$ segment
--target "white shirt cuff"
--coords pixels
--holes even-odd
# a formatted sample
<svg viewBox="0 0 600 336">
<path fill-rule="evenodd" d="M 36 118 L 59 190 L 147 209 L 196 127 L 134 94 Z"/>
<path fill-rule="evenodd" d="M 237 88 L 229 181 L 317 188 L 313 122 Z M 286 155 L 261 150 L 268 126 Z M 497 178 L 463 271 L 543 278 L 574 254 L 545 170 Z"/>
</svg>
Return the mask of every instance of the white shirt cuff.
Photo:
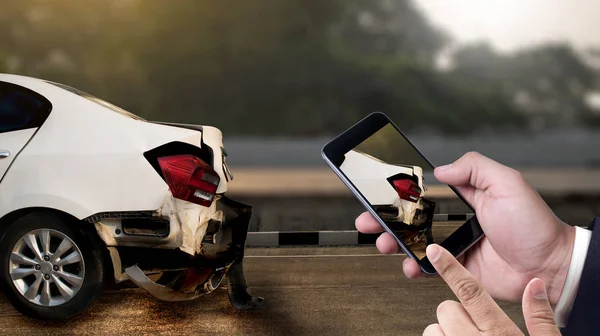
<svg viewBox="0 0 600 336">
<path fill-rule="evenodd" d="M 566 327 L 579 287 L 581 276 L 583 270 L 588 249 L 592 234 L 592 231 L 580 227 L 576 227 L 574 245 L 569 267 L 569 268 L 564 286 L 554 312 L 557 325 L 561 328 Z"/>
</svg>

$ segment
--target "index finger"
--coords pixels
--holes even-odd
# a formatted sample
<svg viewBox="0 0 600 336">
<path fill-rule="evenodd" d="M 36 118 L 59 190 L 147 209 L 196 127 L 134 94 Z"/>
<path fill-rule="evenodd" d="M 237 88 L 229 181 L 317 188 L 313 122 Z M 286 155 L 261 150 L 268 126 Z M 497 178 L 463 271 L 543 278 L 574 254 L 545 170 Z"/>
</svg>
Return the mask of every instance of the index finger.
<svg viewBox="0 0 600 336">
<path fill-rule="evenodd" d="M 471 317 L 476 326 L 482 331 L 491 330 L 506 323 L 508 318 L 489 294 L 475 278 L 449 252 L 437 244 L 431 244 L 426 248 L 427 257 L 438 273 L 449 286 L 460 301 L 467 312 Z"/>
<path fill-rule="evenodd" d="M 385 232 L 383 228 L 380 224 L 371 214 L 371 213 L 367 211 L 358 216 L 355 221 L 355 225 L 358 231 L 362 233 L 378 233 Z"/>
</svg>

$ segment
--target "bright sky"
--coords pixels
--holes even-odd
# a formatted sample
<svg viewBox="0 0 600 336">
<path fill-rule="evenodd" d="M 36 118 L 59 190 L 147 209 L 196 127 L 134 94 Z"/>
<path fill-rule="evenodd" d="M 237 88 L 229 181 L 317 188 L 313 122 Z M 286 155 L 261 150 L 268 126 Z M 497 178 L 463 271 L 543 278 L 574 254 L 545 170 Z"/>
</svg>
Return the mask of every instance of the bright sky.
<svg viewBox="0 0 600 336">
<path fill-rule="evenodd" d="M 567 40 L 577 48 L 584 48 L 592 46 L 600 46 L 600 0 L 414 0 L 417 5 L 423 9 L 433 23 L 449 32 L 459 42 L 467 42 L 483 40 L 489 40 L 496 49 L 503 51 L 510 51 L 520 47 L 547 41 Z"/>
</svg>

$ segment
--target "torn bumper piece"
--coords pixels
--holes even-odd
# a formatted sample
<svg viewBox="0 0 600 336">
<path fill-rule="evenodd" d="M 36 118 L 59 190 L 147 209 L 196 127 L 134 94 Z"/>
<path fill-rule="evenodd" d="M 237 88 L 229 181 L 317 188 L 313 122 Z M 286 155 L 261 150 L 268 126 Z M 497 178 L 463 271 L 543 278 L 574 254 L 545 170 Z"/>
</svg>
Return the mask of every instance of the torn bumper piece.
<svg viewBox="0 0 600 336">
<path fill-rule="evenodd" d="M 135 244 L 131 241 L 126 244 L 119 244 L 115 247 L 109 247 L 115 271 L 115 280 L 120 281 L 128 279 L 160 300 L 171 301 L 181 301 L 192 300 L 202 295 L 210 293 L 220 286 L 225 277 L 231 277 L 227 273 L 236 262 L 241 263 L 244 253 L 245 242 L 252 213 L 252 207 L 229 199 L 223 196 L 212 210 L 220 215 L 215 222 L 203 228 L 201 236 L 206 238 L 195 244 L 200 245 L 199 251 L 191 254 L 189 250 L 173 246 L 166 248 L 159 243 L 151 247 L 146 239 L 143 244 Z M 243 279 L 243 274 L 237 274 L 236 278 Z M 203 227 L 202 222 L 197 222 L 198 227 Z M 211 228 L 207 233 L 206 227 Z"/>
<path fill-rule="evenodd" d="M 186 301 L 195 299 L 203 295 L 211 292 L 218 288 L 225 277 L 226 270 L 223 268 L 220 270 L 216 270 L 209 278 L 200 289 L 197 289 L 192 292 L 184 292 L 180 290 L 175 290 L 163 285 L 157 283 L 148 278 L 137 264 L 124 269 L 126 273 L 132 282 L 152 295 L 160 300 L 169 301 Z"/>
</svg>

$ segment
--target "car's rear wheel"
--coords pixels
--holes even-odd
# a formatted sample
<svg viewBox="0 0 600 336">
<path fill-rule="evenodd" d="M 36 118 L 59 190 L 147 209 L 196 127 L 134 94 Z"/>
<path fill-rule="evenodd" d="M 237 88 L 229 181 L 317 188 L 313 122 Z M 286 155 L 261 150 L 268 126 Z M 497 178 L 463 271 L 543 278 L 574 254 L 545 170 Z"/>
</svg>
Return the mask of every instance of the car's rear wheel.
<svg viewBox="0 0 600 336">
<path fill-rule="evenodd" d="M 0 259 L 1 281 L 6 295 L 16 309 L 23 314 L 31 317 L 43 319 L 66 319 L 78 314 L 87 308 L 99 295 L 103 286 L 103 258 L 97 243 L 81 231 L 72 229 L 65 220 L 52 213 L 32 213 L 18 219 L 10 225 L 0 243 Z"/>
</svg>

